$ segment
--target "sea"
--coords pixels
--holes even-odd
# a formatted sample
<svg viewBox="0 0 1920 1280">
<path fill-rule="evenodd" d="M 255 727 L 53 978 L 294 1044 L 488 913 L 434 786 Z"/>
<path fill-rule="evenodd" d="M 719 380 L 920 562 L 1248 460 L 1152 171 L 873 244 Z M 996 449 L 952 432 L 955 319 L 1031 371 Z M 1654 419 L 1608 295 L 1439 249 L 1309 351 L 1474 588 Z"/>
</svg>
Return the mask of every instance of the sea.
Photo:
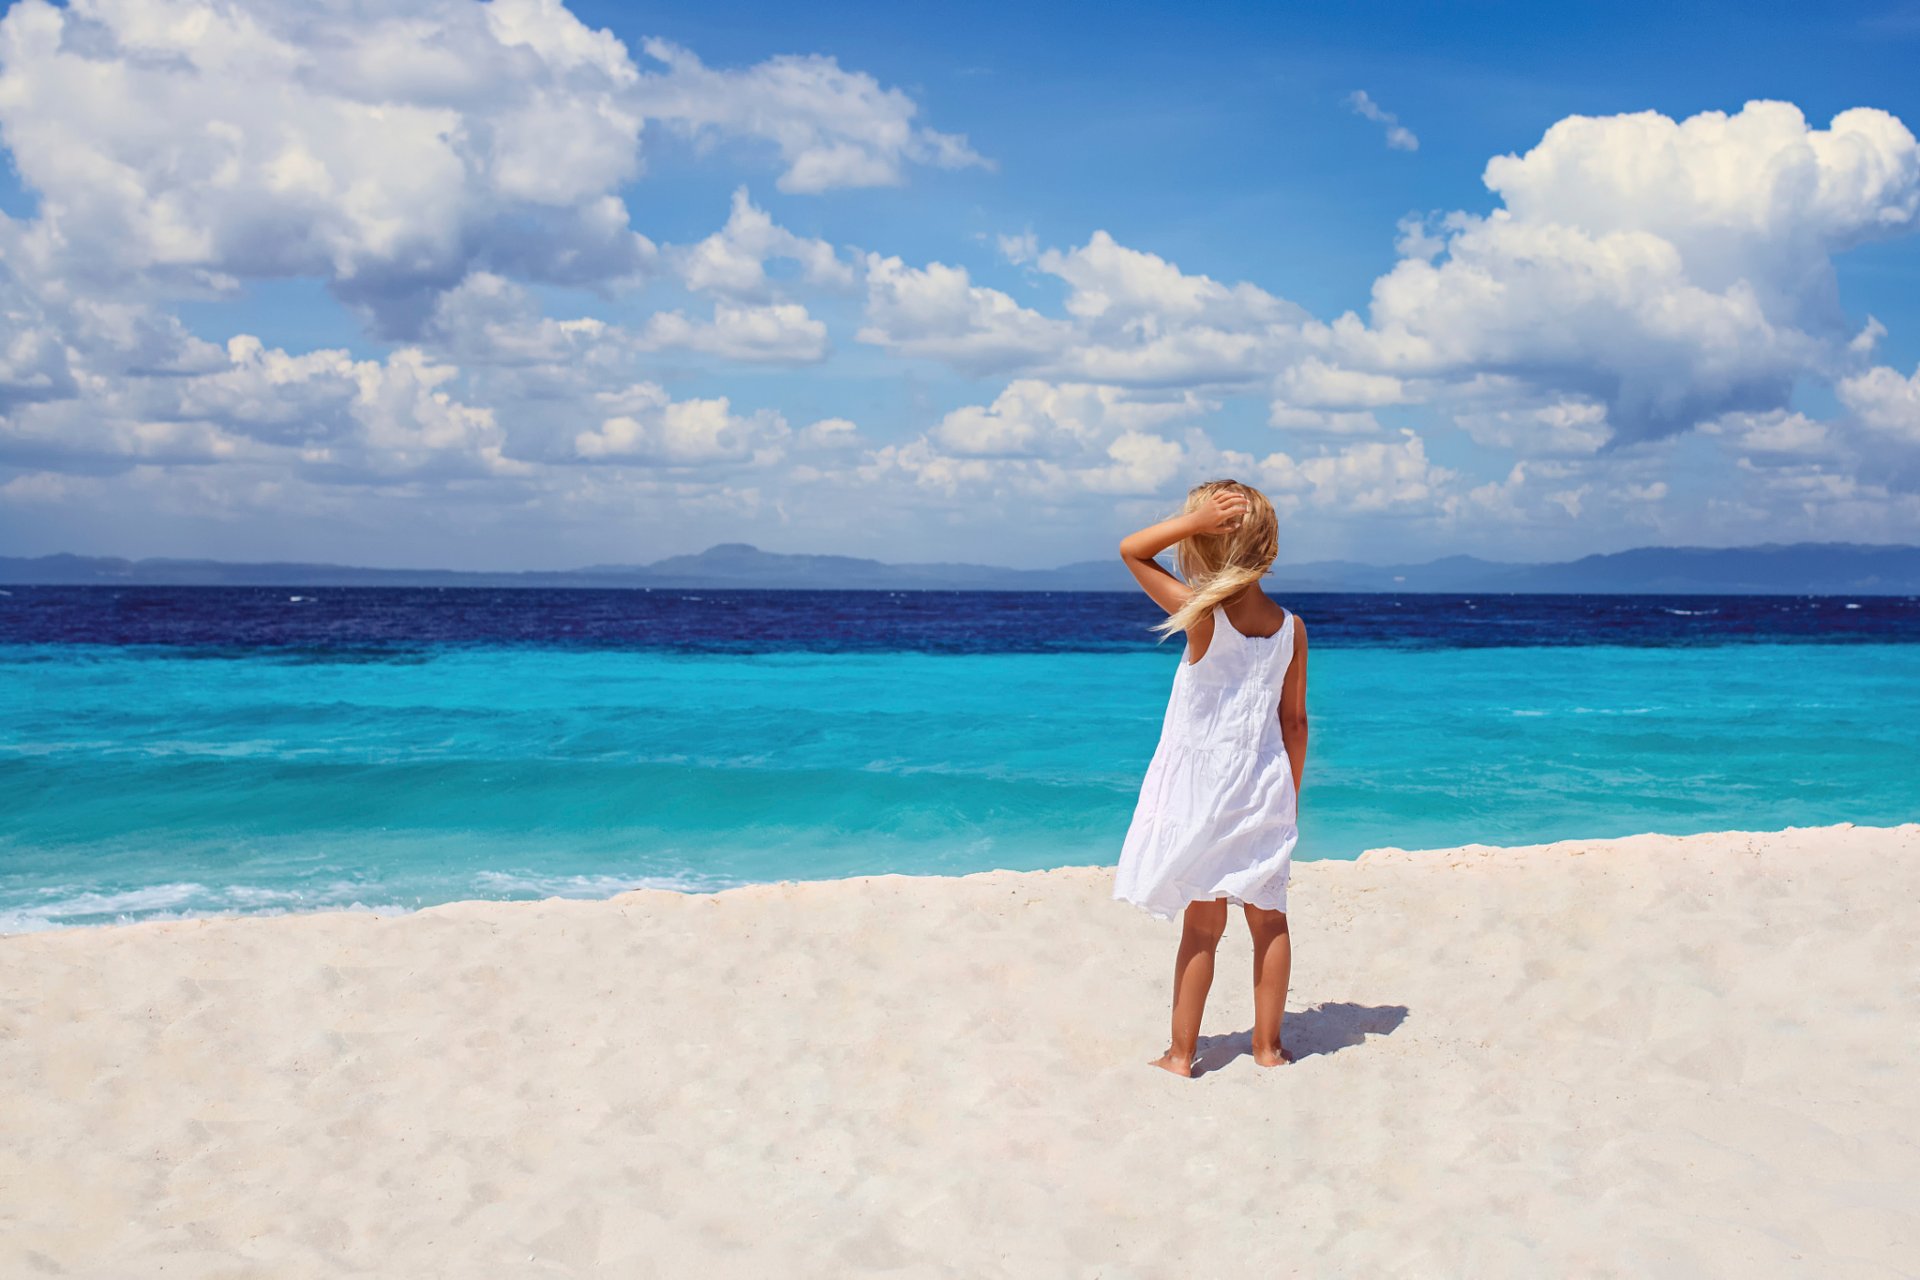
<svg viewBox="0 0 1920 1280">
<path fill-rule="evenodd" d="M 1145 596 L 1116 593 L 15 586 L 0 592 L 0 932 L 229 913 L 409 910 L 453 900 L 600 897 L 642 885 L 699 892 L 752 882 L 1114 863 L 1155 743 L 1181 648 L 1149 633 L 1160 612 Z M 1920 599 L 1910 597 L 1381 595 L 1313 594 L 1282 599 L 1309 625 L 1311 734 L 1296 858 L 1351 859 L 1368 848 L 1530 844 L 1564 838 L 1920 820 Z"/>
</svg>

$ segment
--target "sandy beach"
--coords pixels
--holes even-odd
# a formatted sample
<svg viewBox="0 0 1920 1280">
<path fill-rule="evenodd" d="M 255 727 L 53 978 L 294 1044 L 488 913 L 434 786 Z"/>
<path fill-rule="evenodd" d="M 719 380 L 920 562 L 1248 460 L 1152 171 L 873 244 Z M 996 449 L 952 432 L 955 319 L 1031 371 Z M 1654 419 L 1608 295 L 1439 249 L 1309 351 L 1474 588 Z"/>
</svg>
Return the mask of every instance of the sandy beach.
<svg viewBox="0 0 1920 1280">
<path fill-rule="evenodd" d="M 1111 901 L 1108 868 L 770 885 L 699 896 L 640 890 L 605 902 L 463 903 L 387 918 L 345 914 L 155 923 L 0 938 L 0 1274 L 103 1276 L 981 1276 L 1366 1275 L 1905 1276 L 1920 1264 L 1920 945 L 1920 825 L 1398 852 L 1297 866 L 1290 905 L 1297 956 L 1285 1035 L 1297 1063 L 1265 1071 L 1244 1054 L 1251 1014 L 1245 924 L 1232 922 L 1206 1020 L 1201 1077 L 1185 1082 L 1144 1065 L 1163 1048 L 1174 928 Z"/>
</svg>

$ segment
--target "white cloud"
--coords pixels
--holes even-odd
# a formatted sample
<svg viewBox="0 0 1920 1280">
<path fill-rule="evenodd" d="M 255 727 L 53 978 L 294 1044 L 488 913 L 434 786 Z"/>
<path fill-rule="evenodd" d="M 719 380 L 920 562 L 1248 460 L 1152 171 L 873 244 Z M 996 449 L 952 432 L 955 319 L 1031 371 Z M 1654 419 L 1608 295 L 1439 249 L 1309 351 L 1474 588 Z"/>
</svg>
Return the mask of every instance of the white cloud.
<svg viewBox="0 0 1920 1280">
<path fill-rule="evenodd" d="M 827 451 L 840 451 L 861 447 L 865 442 L 856 424 L 845 418 L 831 417 L 815 421 L 795 433 L 794 440 L 797 446 L 803 449 Z"/>
<path fill-rule="evenodd" d="M 1511 402 L 1488 408 L 1471 408 L 1455 411 L 1451 420 L 1478 444 L 1530 457 L 1543 455 L 1590 456 L 1602 448 L 1609 438 L 1605 407 L 1592 401 L 1562 398 L 1539 406 Z"/>
<path fill-rule="evenodd" d="M 1701 427 L 1702 434 L 1723 438 L 1741 460 L 1766 465 L 1801 462 L 1810 457 L 1832 459 L 1842 451 L 1842 443 L 1832 425 L 1796 411 L 1774 410 L 1765 413 L 1731 414 Z"/>
<path fill-rule="evenodd" d="M 77 386 L 65 344 L 52 329 L 42 311 L 25 292 L 0 281 L 0 415 L 10 411 L 14 406 L 31 402 L 68 398 L 77 393 Z"/>
<path fill-rule="evenodd" d="M 293 355 L 242 334 L 229 341 L 222 366 L 193 374 L 111 378 L 86 375 L 71 399 L 21 407 L 0 421 L 0 461 L 76 471 L 110 471 L 138 462 L 188 464 L 267 462 L 328 483 L 379 483 L 406 478 L 446 481 L 462 477 L 523 475 L 528 466 L 507 456 L 505 433 L 491 409 L 462 402 L 447 388 L 459 371 L 416 348 L 401 348 L 383 360 L 357 360 L 343 350 L 325 350 Z"/>
<path fill-rule="evenodd" d="M 1250 284 L 1224 285 L 1204 275 L 1188 275 L 1160 256 L 1119 245 L 1106 231 L 1095 231 L 1086 246 L 1066 251 L 1050 249 L 1038 254 L 1038 269 L 1061 279 L 1070 286 L 1066 310 L 1083 321 L 1148 337 L 1185 323 L 1223 329 L 1238 329 L 1304 319 L 1306 312 Z"/>
<path fill-rule="evenodd" d="M 572 380 L 577 375 L 607 370 L 612 377 L 634 361 L 634 338 L 622 327 L 590 316 L 558 321 L 541 313 L 536 299 L 521 284 L 493 273 L 476 271 L 436 298 L 434 312 L 425 325 L 424 336 L 432 346 L 467 366 L 501 369 L 542 368 Z"/>
<path fill-rule="evenodd" d="M 870 449 L 860 472 L 868 481 L 903 472 L 919 486 L 947 492 L 1046 494 L 1059 503 L 1086 493 L 1152 495 L 1175 483 L 1189 458 L 1189 449 L 1154 429 L 1193 419 L 1216 406 L 1192 394 L 1142 393 L 1118 387 L 1024 379 L 1009 384 L 989 405 L 964 406 L 947 413 L 933 429 L 907 444 Z"/>
<path fill-rule="evenodd" d="M 1424 513 L 1440 505 L 1444 491 L 1459 477 L 1455 471 L 1436 465 L 1428 458 L 1422 438 L 1409 429 L 1396 441 L 1370 441 L 1351 444 L 1339 449 L 1297 459 L 1283 453 L 1273 453 L 1259 462 L 1259 476 L 1277 500 L 1283 496 L 1300 504 L 1344 514 Z"/>
<path fill-rule="evenodd" d="M 1876 349 L 1880 339 L 1886 335 L 1888 329 L 1875 317 L 1869 316 L 1864 326 L 1848 343 L 1848 350 L 1850 354 L 1863 358 L 1870 358 Z"/>
<path fill-rule="evenodd" d="M 534 279 L 600 284 L 636 278 L 648 268 L 654 247 L 631 229 L 613 188 L 636 175 L 642 116 L 628 101 L 635 75 L 616 43 L 589 32 L 561 8 L 533 12 L 518 0 L 479 5 L 413 0 L 362 13 L 267 2 L 169 13 L 150 5 L 81 0 L 66 8 L 22 0 L 0 20 L 0 128 L 24 182 L 41 195 L 39 220 L 15 238 L 34 238 L 61 269 L 109 288 L 129 277 L 149 277 L 172 291 L 226 292 L 241 278 L 318 277 L 395 334 L 409 334 L 423 313 L 422 295 L 454 283 L 474 264 Z M 539 44 L 513 42 L 528 29 L 545 33 Z"/>
<path fill-rule="evenodd" d="M 1183 470 L 1185 452 L 1180 444 L 1151 433 L 1131 431 L 1120 435 L 1107 446 L 1108 463 L 1082 472 L 1080 479 L 1082 487 L 1094 493 L 1127 494 L 1149 494 L 1164 491 L 1178 480 Z"/>
<path fill-rule="evenodd" d="M 1106 232 L 1095 232 L 1085 247 L 1065 251 L 1049 249 L 1036 256 L 1037 269 L 1068 284 L 1067 319 L 1052 318 L 1025 307 L 1002 291 L 973 284 L 966 269 L 935 262 L 919 269 L 873 253 L 867 259 L 867 321 L 857 339 L 908 355 L 936 358 L 969 373 L 1036 373 L 1068 380 L 1153 387 L 1205 386 L 1246 382 L 1266 377 L 1298 346 L 1305 311 L 1249 284 L 1224 285 L 1204 275 L 1188 275 L 1163 258 L 1119 245 Z"/>
<path fill-rule="evenodd" d="M 400 0 L 370 9 L 263 0 L 194 8 L 110 0 L 20 0 L 0 20 L 0 134 L 41 207 L 33 223 L 0 222 L 0 254 L 43 279 L 74 279 L 95 295 L 139 284 L 172 295 L 230 295 L 244 279 L 319 278 L 390 339 L 416 339 L 439 293 L 477 270 L 525 280 L 612 290 L 631 288 L 656 267 L 657 247 L 633 229 L 618 190 L 641 175 L 641 138 L 650 119 L 704 137 L 772 139 L 787 164 L 781 187 L 801 191 L 900 181 L 907 163 L 979 164 L 964 140 L 913 124 L 918 109 L 905 94 L 824 58 L 777 58 L 740 70 L 712 70 L 684 49 L 649 41 L 650 69 L 639 69 L 613 34 L 588 28 L 556 0 Z M 748 205 L 730 243 L 708 246 L 721 258 L 759 235 L 762 254 L 792 254 L 809 273 L 848 282 L 848 270 L 819 245 L 756 223 Z M 743 267 L 737 258 L 705 264 L 718 288 Z"/>
<path fill-rule="evenodd" d="M 644 43 L 646 54 L 666 67 L 666 74 L 644 77 L 636 100 L 649 118 L 663 120 L 699 138 L 718 133 L 762 138 L 775 144 L 787 167 L 776 182 L 782 191 L 818 192 L 835 188 L 898 185 L 908 162 L 956 168 L 986 164 L 961 135 L 937 132 L 915 124 L 917 105 L 900 90 L 884 88 L 869 74 L 845 71 L 831 56 L 779 56 L 743 70 L 709 69 L 691 51 L 657 38 Z"/>
<path fill-rule="evenodd" d="M 1444 252 L 1403 233 L 1402 244 L 1414 252 L 1374 285 L 1370 322 L 1349 315 L 1315 334 L 1327 361 L 1370 372 L 1448 382 L 1494 373 L 1516 380 L 1534 398 L 1570 398 L 1601 403 L 1616 440 L 1656 440 L 1732 412 L 1762 412 L 1783 407 L 1797 378 L 1833 376 L 1857 355 L 1855 336 L 1838 306 L 1831 255 L 1868 240 L 1907 233 L 1920 217 L 1920 148 L 1900 120 L 1874 109 L 1843 111 L 1826 130 L 1812 129 L 1790 104 L 1755 102 L 1733 116 L 1710 111 L 1678 123 L 1656 113 L 1561 120 L 1527 155 L 1498 157 L 1487 165 L 1486 182 L 1506 204 L 1486 217 L 1454 213 L 1438 229 Z"/>
<path fill-rule="evenodd" d="M 1029 229 L 1017 234 L 1001 234 L 996 237 L 996 243 L 1001 254 L 1009 263 L 1023 265 L 1036 261 L 1040 251 L 1037 236 Z"/>
<path fill-rule="evenodd" d="M 1844 378 L 1874 346 L 1883 326 L 1851 324 L 1838 307 L 1832 255 L 1870 239 L 1907 233 L 1920 223 L 1920 147 L 1897 118 L 1868 108 L 1844 112 L 1816 130 L 1789 104 L 1754 102 L 1738 114 L 1706 113 L 1678 122 L 1656 114 L 1562 120 L 1529 153 L 1490 161 L 1485 179 L 1505 207 L 1401 224 L 1399 264 L 1374 284 L 1368 319 L 1350 313 L 1324 325 L 1256 285 L 1221 283 L 1095 233 L 1082 248 L 1041 250 L 1027 237 L 1003 237 L 1002 254 L 1065 282 L 1064 316 L 1056 318 L 972 281 L 963 268 L 869 257 L 867 342 L 948 362 L 964 372 L 1020 374 L 1111 385 L 1234 388 L 1265 380 L 1272 386 L 1271 422 L 1290 431 L 1354 435 L 1377 432 L 1376 409 L 1422 403 L 1449 409 L 1483 445 L 1562 454 L 1659 439 L 1729 415 L 1780 411 L 1800 381 Z"/>
<path fill-rule="evenodd" d="M 968 371 L 996 371 L 1042 364 L 1071 342 L 1071 327 L 1021 306 L 1002 291 L 974 285 L 965 269 L 934 262 L 923 268 L 907 267 L 900 258 L 869 254 L 866 259 L 867 300 L 865 325 L 856 335 L 859 340 L 905 355 L 936 358 Z"/>
<path fill-rule="evenodd" d="M 854 285 L 854 267 L 839 258 L 831 245 L 822 240 L 804 238 L 774 224 L 770 216 L 753 204 L 744 187 L 734 192 L 729 220 L 720 231 L 693 245 L 670 252 L 686 287 L 739 300 L 765 301 L 775 293 L 764 267 L 769 260 L 783 259 L 795 263 L 804 282 L 843 289 Z"/>
<path fill-rule="evenodd" d="M 1399 123 L 1398 116 L 1381 108 L 1365 90 L 1355 90 L 1345 99 L 1346 103 L 1355 114 L 1384 126 L 1386 144 L 1392 149 L 1414 151 L 1418 149 L 1418 139 L 1411 131 Z"/>
<path fill-rule="evenodd" d="M 1323 436 L 1372 436 L 1382 434 L 1385 429 L 1372 412 L 1334 412 L 1298 408 L 1276 401 L 1270 407 L 1268 418 L 1269 425 L 1294 435 Z"/>
<path fill-rule="evenodd" d="M 691 320 L 679 311 L 653 313 L 638 337 L 642 350 L 690 350 L 740 362 L 811 363 L 823 359 L 827 352 L 827 327 L 799 304 L 784 303 L 756 306 L 740 306 L 719 302 L 710 321 Z"/>
<path fill-rule="evenodd" d="M 1301 408 L 1340 410 L 1369 409 L 1404 403 L 1410 398 L 1402 381 L 1395 377 L 1335 367 L 1317 358 L 1310 357 L 1286 369 L 1275 382 L 1275 403 Z"/>
<path fill-rule="evenodd" d="M 1910 378 L 1889 367 L 1879 366 L 1839 381 L 1837 391 L 1841 402 L 1869 429 L 1909 444 L 1920 445 L 1920 366 Z"/>
<path fill-rule="evenodd" d="M 462 470 L 478 474 L 523 472 L 526 466 L 503 457 L 504 436 L 491 409 L 463 404 L 439 388 L 459 374 L 455 367 L 437 364 L 417 349 L 403 348 L 383 362 L 355 361 L 348 370 L 355 386 L 354 415 L 362 430 L 350 451 L 336 459 L 337 446 L 330 444 L 304 458 L 309 466 L 337 461 L 352 473 L 361 469 L 385 476 L 432 470 Z"/>
<path fill-rule="evenodd" d="M 965 456 L 998 457 L 1062 456 L 1090 451 L 1101 452 L 1120 434 L 1137 434 L 1168 423 L 1197 418 L 1214 407 L 1191 393 L 1175 396 L 1141 396 L 1118 387 L 1022 379 L 1009 384 L 990 405 L 965 406 L 946 414 L 927 438 L 948 453 Z"/>
<path fill-rule="evenodd" d="M 648 353 L 664 351 L 696 352 L 739 363 L 805 364 L 821 360 L 827 352 L 827 327 L 796 302 L 753 305 L 717 302 L 709 320 L 676 309 L 651 313 L 637 330 L 591 317 L 557 320 L 540 314 L 536 300 L 520 285 L 487 273 L 477 273 L 440 297 L 425 333 L 434 344 L 469 365 L 539 369 L 553 385 L 628 379 Z"/>
<path fill-rule="evenodd" d="M 1573 118 L 1485 171 L 1499 208 L 1405 219 L 1367 310 L 1324 323 L 1258 284 L 1196 272 L 1094 229 L 1079 246 L 1045 247 L 1033 233 L 975 239 L 1002 259 L 980 267 L 909 262 L 789 230 L 738 186 L 724 227 L 689 243 L 658 247 L 631 228 L 622 195 L 670 127 L 704 148 L 743 138 L 778 158 L 786 191 L 899 181 L 913 163 L 976 164 L 965 143 L 923 129 L 911 99 L 824 58 L 716 70 L 664 44 L 640 60 L 551 0 L 397 0 L 370 17 L 264 0 L 200 12 L 102 0 L 20 0 L 0 21 L 0 128 L 41 207 L 29 221 L 0 217 L 0 486 L 23 501 L 274 511 L 283 500 L 352 525 L 364 495 L 414 495 L 423 509 L 538 508 L 557 521 L 624 511 L 768 513 L 831 530 L 850 492 L 982 529 L 1021 502 L 1070 524 L 1156 509 L 1204 474 L 1244 474 L 1333 544 L 1388 523 L 1502 547 L 1521 529 L 1541 555 L 1628 530 L 1678 538 L 1833 529 L 1897 530 L 1920 486 L 1920 376 L 1873 364 L 1887 327 L 1840 309 L 1832 258 L 1852 246 L 1920 226 L 1920 147 L 1893 116 L 1862 109 L 1812 129 L 1793 107 L 1755 102 L 1734 116 Z M 250 279 L 317 278 L 409 342 L 382 358 L 200 339 L 162 305 L 173 296 L 230 296 Z M 735 366 L 827 363 L 855 289 L 861 344 L 997 381 L 948 413 L 919 408 L 951 381 L 842 398 L 864 426 L 831 414 L 849 379 L 874 384 L 874 352 L 858 353 L 785 402 L 813 405 L 804 427 L 761 405 L 789 396 L 790 373 L 730 386 Z M 672 296 L 649 311 L 614 297 L 645 275 Z M 1828 422 L 1792 407 L 1802 388 L 1840 401 Z M 1209 433 L 1254 432 L 1285 450 L 1218 446 Z M 699 395 L 672 381 L 697 370 Z"/>
<path fill-rule="evenodd" d="M 609 414 L 595 429 L 579 432 L 574 441 L 581 459 L 679 467 L 776 460 L 781 443 L 790 431 L 778 413 L 734 414 L 727 396 L 676 401 L 658 384 L 638 383 L 597 398 Z"/>
<path fill-rule="evenodd" d="M 38 504 L 59 505 L 82 496 L 91 496 L 97 485 L 88 478 L 50 471 L 30 471 L 18 474 L 0 486 L 0 498 L 11 504 Z"/>
</svg>

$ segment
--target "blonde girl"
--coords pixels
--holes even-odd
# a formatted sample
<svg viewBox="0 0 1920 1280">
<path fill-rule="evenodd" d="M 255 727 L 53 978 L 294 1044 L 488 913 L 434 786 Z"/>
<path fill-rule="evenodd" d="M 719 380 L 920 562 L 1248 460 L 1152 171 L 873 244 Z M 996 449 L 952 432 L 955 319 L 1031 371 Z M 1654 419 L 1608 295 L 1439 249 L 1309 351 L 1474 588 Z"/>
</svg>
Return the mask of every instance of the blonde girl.
<svg viewBox="0 0 1920 1280">
<path fill-rule="evenodd" d="M 1117 867 L 1114 895 L 1166 920 L 1180 914 L 1183 926 L 1175 963 L 1170 1046 L 1152 1065 L 1190 1077 L 1216 952 L 1232 904 L 1241 905 L 1253 939 L 1255 1018 L 1251 1054 L 1262 1067 L 1292 1061 L 1281 1036 L 1292 954 L 1285 906 L 1308 736 L 1306 708 L 1307 631 L 1296 615 L 1271 600 L 1259 586 L 1277 556 L 1277 519 L 1269 500 L 1257 488 L 1229 479 L 1194 486 L 1181 514 L 1127 536 L 1118 552 L 1140 585 L 1170 615 L 1154 629 L 1165 635 L 1183 633 L 1187 644 L 1174 678 L 1158 744 L 1148 767 Z M 1154 557 L 1174 547 L 1178 576 L 1162 567 Z"/>
</svg>

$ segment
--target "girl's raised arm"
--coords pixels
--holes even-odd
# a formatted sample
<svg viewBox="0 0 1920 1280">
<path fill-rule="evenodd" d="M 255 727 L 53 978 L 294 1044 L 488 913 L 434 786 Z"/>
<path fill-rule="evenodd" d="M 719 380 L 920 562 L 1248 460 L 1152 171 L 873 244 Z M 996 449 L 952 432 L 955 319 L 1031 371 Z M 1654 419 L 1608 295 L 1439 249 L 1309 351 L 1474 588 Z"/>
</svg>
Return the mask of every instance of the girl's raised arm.
<svg viewBox="0 0 1920 1280">
<path fill-rule="evenodd" d="M 1251 505 L 1245 495 L 1227 490 L 1216 490 L 1205 498 L 1197 508 L 1128 535 L 1119 543 L 1119 555 L 1145 592 L 1169 614 L 1176 613 L 1191 595 L 1190 586 L 1161 566 L 1153 557 L 1189 536 L 1228 532 L 1248 511 Z"/>
</svg>

